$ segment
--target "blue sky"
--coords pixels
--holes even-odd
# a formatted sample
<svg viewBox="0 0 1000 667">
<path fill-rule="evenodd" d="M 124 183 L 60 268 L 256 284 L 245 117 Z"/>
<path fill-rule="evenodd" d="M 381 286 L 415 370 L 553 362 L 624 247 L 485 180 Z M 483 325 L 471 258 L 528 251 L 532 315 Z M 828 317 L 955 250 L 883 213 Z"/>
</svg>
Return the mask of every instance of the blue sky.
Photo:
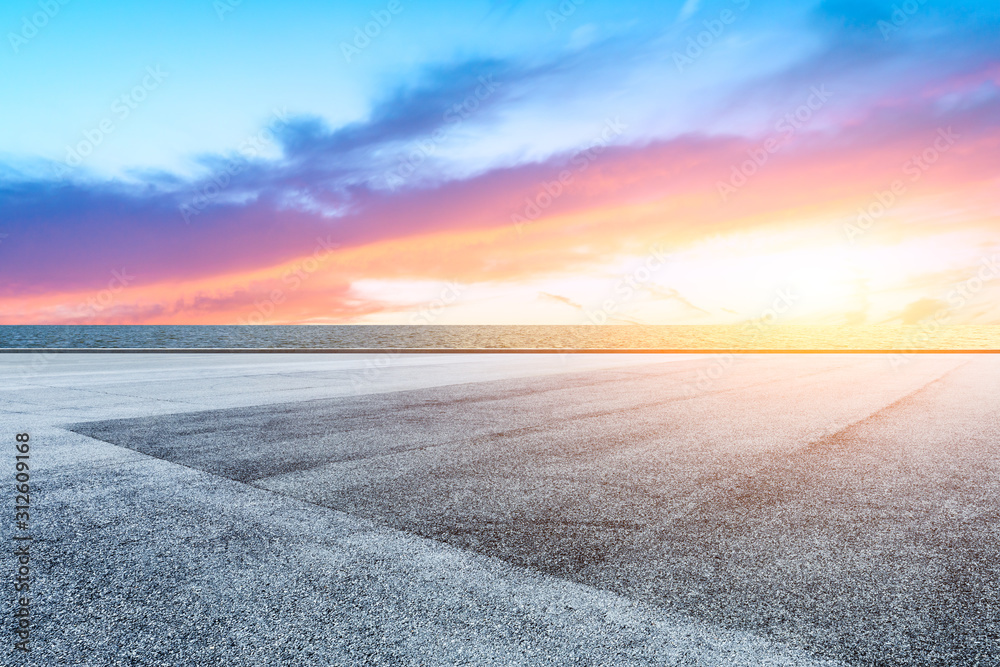
<svg viewBox="0 0 1000 667">
<path fill-rule="evenodd" d="M 187 171 L 194 155 L 230 151 L 268 122 L 275 110 L 319 117 L 334 127 L 364 118 L 391 89 L 418 81 L 426 69 L 489 59 L 544 63 L 586 41 L 641 34 L 652 26 L 638 26 L 637 7 L 613 3 L 586 2 L 554 30 L 545 15 L 555 3 L 483 2 L 402 2 L 400 11 L 367 48 L 347 62 L 341 43 L 353 44 L 356 29 L 372 21 L 371 13 L 384 11 L 389 3 L 256 2 L 248 0 L 236 5 L 206 0 L 182 0 L 164 5 L 120 2 L 51 1 L 54 16 L 26 43 L 12 44 L 9 33 L 0 57 L 2 96 L 19 102 L 0 107 L 0 144 L 9 161 L 37 158 L 63 159 L 66 148 L 107 115 L 112 103 L 140 83 L 147 66 L 161 67 L 169 76 L 88 163 L 104 174 L 145 167 Z M 20 37 L 25 22 L 43 11 L 38 2 L 15 0 L 0 6 L 0 27 Z M 677 13 L 653 9 L 661 4 L 650 2 L 640 9 L 647 15 Z"/>
</svg>

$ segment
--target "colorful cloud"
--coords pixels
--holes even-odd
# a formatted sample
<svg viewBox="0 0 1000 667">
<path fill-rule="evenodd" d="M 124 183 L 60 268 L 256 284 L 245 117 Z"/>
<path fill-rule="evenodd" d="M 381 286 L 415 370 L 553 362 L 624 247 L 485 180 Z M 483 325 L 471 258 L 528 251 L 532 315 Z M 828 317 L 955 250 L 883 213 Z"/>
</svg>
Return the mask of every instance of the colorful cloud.
<svg viewBox="0 0 1000 667">
<path fill-rule="evenodd" d="M 950 322 L 1000 323 L 1000 272 L 986 270 L 1000 260 L 1000 10 L 992 3 L 754 2 L 603 3 L 475 2 L 455 12 L 441 2 L 412 6 L 400 0 L 402 8 L 348 60 L 316 23 L 348 41 L 381 13 L 379 3 L 324 9 L 293 1 L 281 12 L 239 5 L 221 16 L 184 2 L 170 20 L 184 37 L 150 39 L 133 57 L 102 69 L 103 56 L 72 51 L 105 33 L 140 39 L 124 5 L 67 6 L 32 38 L 8 39 L 7 84 L 26 86 L 0 114 L 5 150 L 0 155 L 0 323 L 601 323 L 727 324 L 755 317 L 780 295 L 792 295 L 787 322 L 834 324 L 912 323 L 945 312 Z M 13 2 L 0 16 L 17 38 L 31 5 Z M 32 96 L 31 74 L 53 72 L 49 89 Z M 71 52 L 84 62 L 56 75 L 58 59 Z M 165 79 L 137 77 L 149 67 L 162 67 Z M 294 15 L 309 26 L 294 40 Z M 262 43 L 274 51 L 273 61 L 260 59 Z"/>
</svg>

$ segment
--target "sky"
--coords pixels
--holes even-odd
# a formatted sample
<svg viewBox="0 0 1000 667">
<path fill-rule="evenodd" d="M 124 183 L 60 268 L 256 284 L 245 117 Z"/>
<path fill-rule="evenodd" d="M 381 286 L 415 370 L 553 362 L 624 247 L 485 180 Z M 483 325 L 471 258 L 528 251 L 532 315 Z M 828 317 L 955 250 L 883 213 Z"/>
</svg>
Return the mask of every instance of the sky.
<svg viewBox="0 0 1000 667">
<path fill-rule="evenodd" d="M 755 321 L 818 325 L 997 324 L 1000 320 L 1000 7 L 995 1 L 875 0 L 552 0 L 320 2 L 316 0 L 186 0 L 154 5 L 111 0 L 7 0 L 0 13 L 0 324 L 739 324 Z"/>
</svg>

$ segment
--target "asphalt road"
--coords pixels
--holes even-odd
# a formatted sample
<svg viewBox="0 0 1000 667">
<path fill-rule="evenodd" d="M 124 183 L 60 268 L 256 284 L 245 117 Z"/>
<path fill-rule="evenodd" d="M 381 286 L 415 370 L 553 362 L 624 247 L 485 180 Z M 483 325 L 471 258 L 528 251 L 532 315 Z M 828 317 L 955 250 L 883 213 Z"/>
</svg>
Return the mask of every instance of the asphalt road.
<svg viewBox="0 0 1000 667">
<path fill-rule="evenodd" d="M 19 390 L 0 393 L 6 429 L 29 423 L 40 432 L 43 559 L 38 635 L 55 656 L 97 664 L 262 663 L 295 659 L 305 664 L 522 664 L 808 664 L 819 659 L 853 664 L 1000 664 L 1000 565 L 997 558 L 1000 472 L 1000 357 L 985 355 L 922 356 L 896 368 L 882 355 L 754 355 L 725 360 L 702 357 L 412 357 L 374 366 L 352 358 L 120 358 L 103 365 L 86 355 L 58 357 L 32 373 L 13 373 L 17 354 L 0 357 Z"/>
</svg>

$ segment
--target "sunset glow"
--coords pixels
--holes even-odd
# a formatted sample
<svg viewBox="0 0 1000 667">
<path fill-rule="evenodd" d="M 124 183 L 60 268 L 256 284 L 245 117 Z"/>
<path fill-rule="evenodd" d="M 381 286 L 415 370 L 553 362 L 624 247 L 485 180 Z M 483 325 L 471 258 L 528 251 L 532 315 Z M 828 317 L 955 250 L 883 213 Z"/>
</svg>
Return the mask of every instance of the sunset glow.
<svg viewBox="0 0 1000 667">
<path fill-rule="evenodd" d="M 555 2 L 474 2 L 444 13 L 437 2 L 402 7 L 363 48 L 353 45 L 377 6 L 327 9 L 300 2 L 312 25 L 265 64 L 251 35 L 292 29 L 286 18 L 246 2 L 218 18 L 209 3 L 181 2 L 165 23 L 199 33 L 186 53 L 153 35 L 164 28 L 153 19 L 132 30 L 114 60 L 88 47 L 123 30 L 125 9 L 85 24 L 72 4 L 33 39 L 13 40 L 3 55 L 5 99 L 0 121 L 0 324 L 231 324 L 244 323 L 511 324 L 727 324 L 748 321 L 782 298 L 784 324 L 913 324 L 935 315 L 955 324 L 1000 324 L 1000 12 L 995 3 L 914 3 L 916 12 L 899 14 L 892 2 L 718 2 L 583 3 L 566 15 Z M 0 19 L 16 35 L 28 3 L 8 3 Z M 57 61 L 74 63 L 42 88 L 38 73 Z M 123 94 L 134 107 L 125 118 L 111 109 Z"/>
</svg>

